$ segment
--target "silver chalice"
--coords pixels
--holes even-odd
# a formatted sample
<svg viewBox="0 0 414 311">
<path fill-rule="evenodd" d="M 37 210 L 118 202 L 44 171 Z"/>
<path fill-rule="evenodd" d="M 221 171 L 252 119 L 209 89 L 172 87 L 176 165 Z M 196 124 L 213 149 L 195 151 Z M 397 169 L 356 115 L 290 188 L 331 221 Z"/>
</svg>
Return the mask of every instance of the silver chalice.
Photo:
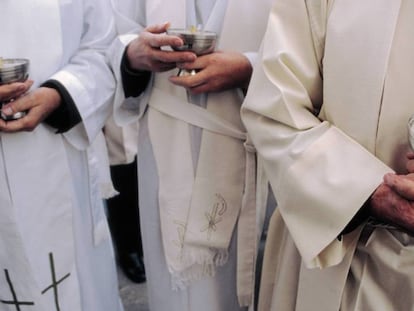
<svg viewBox="0 0 414 311">
<path fill-rule="evenodd" d="M 167 34 L 177 36 L 181 38 L 184 42 L 183 46 L 177 47 L 172 47 L 176 51 L 190 51 L 194 52 L 197 56 L 208 54 L 214 51 L 216 45 L 217 37 L 218 37 L 216 33 L 211 31 L 204 31 L 188 29 L 171 28 L 167 30 Z M 181 68 L 177 75 L 179 76 L 188 75 L 193 75 L 197 72 L 194 70 L 188 71 Z"/>
</svg>

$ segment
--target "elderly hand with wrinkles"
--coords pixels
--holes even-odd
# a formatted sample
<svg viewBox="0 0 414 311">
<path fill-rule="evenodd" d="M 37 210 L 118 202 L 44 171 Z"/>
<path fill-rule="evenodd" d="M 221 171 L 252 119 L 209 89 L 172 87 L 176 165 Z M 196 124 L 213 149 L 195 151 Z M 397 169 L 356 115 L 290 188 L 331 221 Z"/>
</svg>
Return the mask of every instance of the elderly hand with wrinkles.
<svg viewBox="0 0 414 311">
<path fill-rule="evenodd" d="M 31 80 L 26 80 L 28 81 L 0 85 L 0 101 L 9 103 L 3 105 L 1 111 L 5 116 L 10 116 L 18 112 L 28 112 L 25 116 L 19 119 L 6 121 L 0 118 L 0 131 L 5 132 L 31 131 L 53 111 L 59 106 L 61 99 L 59 94 L 56 90 L 49 88 L 41 87 L 33 91 L 28 92 L 33 83 Z"/>
<path fill-rule="evenodd" d="M 149 26 L 142 31 L 137 38 L 130 42 L 127 48 L 126 52 L 129 64 L 133 69 L 142 71 L 161 72 L 167 71 L 175 68 L 177 63 L 187 62 L 191 62 L 195 60 L 196 56 L 193 52 L 183 51 L 173 51 L 170 49 L 161 49 L 164 47 L 179 47 L 183 45 L 183 40 L 179 37 L 166 34 L 167 29 L 170 26 L 168 22 L 163 24 Z"/>
<path fill-rule="evenodd" d="M 414 153 L 412 151 L 406 155 L 408 160 L 406 166 L 408 174 L 404 175 L 398 175 L 390 173 L 384 176 L 384 181 L 376 190 L 371 197 L 370 202 L 370 210 L 371 214 L 380 219 L 389 223 L 399 226 L 412 235 L 414 235 Z"/>
</svg>

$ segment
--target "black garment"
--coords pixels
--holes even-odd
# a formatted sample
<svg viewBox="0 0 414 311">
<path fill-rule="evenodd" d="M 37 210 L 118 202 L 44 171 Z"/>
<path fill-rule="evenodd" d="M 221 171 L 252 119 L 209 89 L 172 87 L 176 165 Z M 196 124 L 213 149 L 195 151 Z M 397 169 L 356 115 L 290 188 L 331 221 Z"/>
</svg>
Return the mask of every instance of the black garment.
<svg viewBox="0 0 414 311">
<path fill-rule="evenodd" d="M 129 164 L 111 166 L 111 176 L 115 188 L 120 194 L 107 200 L 108 220 L 118 258 L 119 263 L 126 276 L 131 280 L 138 283 L 145 281 L 145 273 L 143 261 L 143 255 L 139 217 L 138 194 L 137 162 L 135 157 L 135 161 Z"/>
<path fill-rule="evenodd" d="M 121 63 L 121 75 L 124 93 L 125 97 L 136 97 L 140 95 L 145 89 L 150 81 L 151 73 L 150 71 L 144 71 L 134 70 L 130 65 L 128 59 L 126 55 L 126 51 L 125 49 Z"/>
<path fill-rule="evenodd" d="M 82 121 L 81 117 L 73 100 L 71 96 L 67 90 L 59 81 L 51 79 L 42 84 L 41 86 L 55 89 L 59 93 L 61 97 L 61 103 L 58 108 L 51 113 L 44 121 L 47 124 L 57 129 L 57 133 L 62 133 L 67 131 Z"/>
</svg>

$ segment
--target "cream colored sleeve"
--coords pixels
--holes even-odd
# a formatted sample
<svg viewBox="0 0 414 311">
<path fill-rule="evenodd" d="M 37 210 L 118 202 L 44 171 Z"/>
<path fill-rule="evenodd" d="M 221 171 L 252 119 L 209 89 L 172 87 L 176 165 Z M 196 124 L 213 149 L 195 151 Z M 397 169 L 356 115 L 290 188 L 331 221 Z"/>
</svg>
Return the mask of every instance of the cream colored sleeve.
<svg viewBox="0 0 414 311">
<path fill-rule="evenodd" d="M 384 174 L 390 169 L 334 125 L 317 117 L 317 112 L 323 103 L 322 63 L 326 20 L 331 2 L 327 0 L 277 0 L 271 12 L 269 22 L 257 63 L 254 70 L 248 93 L 242 108 L 242 118 L 260 155 L 264 160 L 264 165 L 278 203 L 279 210 L 307 267 L 322 267 L 336 264 L 342 260 L 349 244 L 347 239 L 340 241 L 336 238 L 380 183 Z"/>
</svg>

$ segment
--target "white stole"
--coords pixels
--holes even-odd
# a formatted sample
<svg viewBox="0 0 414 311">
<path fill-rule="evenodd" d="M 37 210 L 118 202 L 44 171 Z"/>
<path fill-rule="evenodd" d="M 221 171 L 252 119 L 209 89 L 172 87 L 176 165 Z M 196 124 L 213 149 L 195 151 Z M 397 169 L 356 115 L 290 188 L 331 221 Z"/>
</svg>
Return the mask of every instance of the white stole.
<svg viewBox="0 0 414 311">
<path fill-rule="evenodd" d="M 0 245 L 3 250 L 0 255 L 0 309 L 10 308 L 14 310 L 12 292 L 14 291 L 17 300 L 26 302 L 25 308 L 33 311 L 55 310 L 58 305 L 66 310 L 81 310 L 80 300 L 74 255 L 72 224 L 72 200 L 73 192 L 69 169 L 66 163 L 64 145 L 60 135 L 52 135 L 51 130 L 40 124 L 33 132 L 23 132 L 8 134 L 0 132 L 0 175 Z M 0 2 L 0 10 L 3 14 L 0 41 L 8 44 L 0 44 L 0 56 L 7 58 L 30 58 L 30 78 L 34 79 L 36 87 L 55 71 L 60 63 L 62 45 L 59 1 L 41 0 L 20 1 L 6 0 Z M 60 283 L 51 288 L 54 278 Z"/>
</svg>

